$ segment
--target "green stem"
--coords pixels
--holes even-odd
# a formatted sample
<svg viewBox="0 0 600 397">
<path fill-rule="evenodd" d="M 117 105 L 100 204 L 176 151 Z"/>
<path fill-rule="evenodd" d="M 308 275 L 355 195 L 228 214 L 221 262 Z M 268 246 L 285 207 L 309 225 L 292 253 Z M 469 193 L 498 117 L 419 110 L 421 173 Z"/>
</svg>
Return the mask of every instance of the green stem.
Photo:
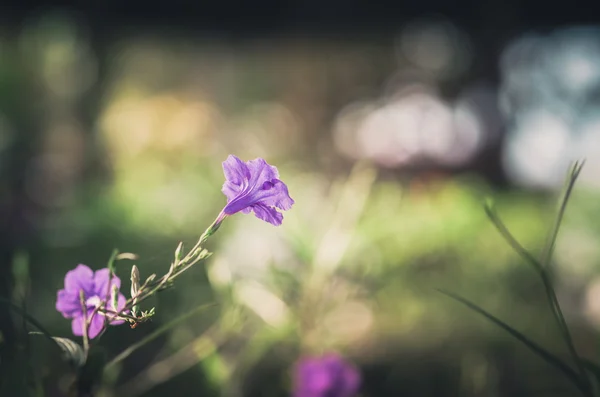
<svg viewBox="0 0 600 397">
<path fill-rule="evenodd" d="M 571 168 L 567 182 L 560 204 L 557 216 L 548 236 L 546 245 L 540 259 L 540 264 L 544 267 L 548 267 L 554 250 L 555 244 L 558 234 L 566 209 L 569 200 L 575 184 L 580 173 L 584 165 L 584 161 L 579 162 L 575 162 Z"/>
<path fill-rule="evenodd" d="M 588 395 L 593 395 L 591 384 L 581 358 L 577 352 L 570 332 L 550 279 L 547 270 L 550 266 L 551 257 L 555 246 L 558 234 L 566 209 L 569 200 L 575 184 L 584 164 L 583 160 L 582 162 L 575 162 L 570 171 L 554 224 L 549 233 L 545 248 L 541 256 L 539 264 L 541 269 L 540 273 L 545 287 L 547 296 L 551 303 L 556 320 L 559 326 L 570 353 L 575 363 L 582 381 L 586 387 Z"/>
<path fill-rule="evenodd" d="M 186 263 L 192 259 L 198 252 L 199 254 L 199 249 L 203 243 L 207 241 L 209 237 L 213 235 L 219 228 L 222 222 L 227 216 L 222 211 L 213 222 L 203 233 L 192 249 L 188 253 L 185 258 L 179 262 L 182 263 Z"/>
<path fill-rule="evenodd" d="M 82 312 L 83 317 L 82 326 L 82 331 L 84 356 L 87 361 L 89 350 L 88 327 L 89 327 L 87 315 L 87 304 L 86 306 L 84 291 L 80 289 L 80 301 Z"/>
<path fill-rule="evenodd" d="M 542 280 L 547 298 L 551 307 L 553 316 L 558 325 L 571 356 L 575 363 L 583 387 L 582 391 L 589 396 L 593 396 L 593 391 L 588 376 L 581 358 L 575 348 L 574 343 L 551 281 L 547 271 L 565 211 L 576 181 L 583 167 L 583 162 L 576 162 L 572 167 L 560 204 L 559 210 L 552 228 L 551 228 L 545 248 L 539 261 L 534 258 L 527 250 L 520 245 L 500 219 L 493 208 L 489 205 L 485 206 L 486 213 L 499 232 L 516 252 L 535 268 Z"/>
<path fill-rule="evenodd" d="M 553 316 L 558 325 L 568 349 L 574 361 L 583 382 L 589 386 L 589 381 L 581 360 L 575 348 L 567 325 L 555 292 L 545 267 L 528 252 L 514 237 L 498 216 L 495 210 L 489 206 L 486 206 L 485 209 L 490 219 L 500 233 L 514 250 L 524 259 L 531 264 L 539 275 L 542 281 L 545 290 L 546 296 L 549 302 Z"/>
</svg>

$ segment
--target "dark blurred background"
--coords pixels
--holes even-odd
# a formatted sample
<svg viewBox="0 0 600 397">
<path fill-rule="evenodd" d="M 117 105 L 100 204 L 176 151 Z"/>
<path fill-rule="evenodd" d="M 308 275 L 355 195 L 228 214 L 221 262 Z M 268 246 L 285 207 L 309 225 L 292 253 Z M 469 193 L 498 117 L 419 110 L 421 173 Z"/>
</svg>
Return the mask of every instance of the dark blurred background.
<svg viewBox="0 0 600 397">
<path fill-rule="evenodd" d="M 504 220 L 525 247 L 540 253 L 556 208 L 556 198 L 571 160 L 588 159 L 560 234 L 552 269 L 556 287 L 581 354 L 598 360 L 600 314 L 600 28 L 597 5 L 590 2 L 424 1 L 396 2 L 336 1 L 174 2 L 1 2 L 0 14 L 0 295 L 23 307 L 56 336 L 72 337 L 70 325 L 53 307 L 66 272 L 82 262 L 95 269 L 104 267 L 114 247 L 137 255 L 142 277 L 166 272 L 179 240 L 190 246 L 223 207 L 221 162 L 231 153 L 245 160 L 262 157 L 278 168 L 296 203 L 279 229 L 242 213 L 228 220 L 207 245 L 215 254 L 146 306 L 157 310 L 155 321 L 135 328 L 112 327 L 100 342 L 109 358 L 178 316 L 210 301 L 221 303 L 149 343 L 107 373 L 98 394 L 102 396 L 290 396 L 292 363 L 303 354 L 337 349 L 362 370 L 364 396 L 470 396 L 571 395 L 575 393 L 558 372 L 490 323 L 434 291 L 437 287 L 459 292 L 566 359 L 567 351 L 552 320 L 540 282 L 496 232 L 483 212 L 482 201 L 492 196 Z M 38 383 L 36 395 L 63 396 L 74 376 L 52 348 L 25 336 L 22 318 L 2 304 L 0 311 L 3 394 L 20 397 L 25 384 Z M 117 268 L 127 295 L 131 262 L 122 261 Z"/>
</svg>

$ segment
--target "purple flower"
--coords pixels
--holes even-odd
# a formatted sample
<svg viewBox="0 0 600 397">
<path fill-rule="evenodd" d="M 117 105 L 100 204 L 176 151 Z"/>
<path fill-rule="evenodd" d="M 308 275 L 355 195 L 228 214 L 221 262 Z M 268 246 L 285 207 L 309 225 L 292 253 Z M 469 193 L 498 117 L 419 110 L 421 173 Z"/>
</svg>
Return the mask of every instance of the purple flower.
<svg viewBox="0 0 600 397">
<path fill-rule="evenodd" d="M 223 216 L 232 215 L 240 211 L 247 214 L 252 210 L 258 218 L 277 226 L 282 223 L 283 215 L 275 209 L 289 210 L 295 202 L 289 195 L 287 185 L 278 179 L 279 175 L 276 167 L 270 165 L 262 158 L 244 162 L 234 155 L 229 155 L 227 159 L 223 164 L 223 169 L 226 179 L 222 189 L 227 198 L 227 204 L 222 212 Z"/>
<path fill-rule="evenodd" d="M 320 357 L 307 357 L 300 360 L 297 364 L 295 370 L 295 384 L 294 397 L 353 397 L 357 392 L 361 382 L 360 373 L 352 365 L 344 361 L 339 355 L 331 353 Z"/>
<path fill-rule="evenodd" d="M 72 319 L 72 333 L 79 336 L 83 336 L 84 316 L 80 299 L 80 291 L 83 291 L 85 303 L 87 310 L 87 319 L 89 323 L 88 336 L 92 340 L 103 330 L 105 323 L 105 314 L 97 312 L 93 313 L 99 306 L 119 313 L 125 306 L 126 300 L 123 294 L 118 293 L 117 308 L 114 307 L 111 297 L 113 286 L 120 288 L 120 280 L 117 276 L 113 276 L 109 287 L 109 269 L 105 268 L 93 272 L 87 265 L 79 264 L 76 268 L 66 273 L 64 284 L 64 289 L 58 291 L 57 296 L 56 308 L 66 318 Z M 109 324 L 114 325 L 122 324 L 124 320 L 117 320 L 112 316 L 108 316 Z"/>
</svg>

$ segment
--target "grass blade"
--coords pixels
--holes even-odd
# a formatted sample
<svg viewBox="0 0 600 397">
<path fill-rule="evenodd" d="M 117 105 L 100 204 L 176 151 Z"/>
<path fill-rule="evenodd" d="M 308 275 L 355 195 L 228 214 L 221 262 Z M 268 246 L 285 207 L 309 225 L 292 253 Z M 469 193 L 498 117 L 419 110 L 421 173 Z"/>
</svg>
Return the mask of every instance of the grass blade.
<svg viewBox="0 0 600 397">
<path fill-rule="evenodd" d="M 548 277 L 547 269 L 550 267 L 550 262 L 564 214 L 573 189 L 576 181 L 585 163 L 581 161 L 573 164 L 569 173 L 560 203 L 559 209 L 554 224 L 549 233 L 545 248 L 541 255 L 540 264 L 543 270 L 542 275 L 548 296 L 563 337 L 576 364 L 582 380 L 590 390 L 591 387 L 584 364 L 576 351 L 572 337 L 553 288 Z"/>
<path fill-rule="evenodd" d="M 24 319 L 39 330 L 39 332 L 29 332 L 30 335 L 42 335 L 55 344 L 63 353 L 69 362 L 78 368 L 85 362 L 85 358 L 79 355 L 78 349 L 81 350 L 81 347 L 75 342 L 69 339 L 57 337 L 53 337 L 38 321 L 27 313 L 21 308 L 3 297 L 0 297 L 0 302 L 7 304 L 11 309 L 20 315 Z"/>
<path fill-rule="evenodd" d="M 32 325 L 36 327 L 39 331 L 39 332 L 45 336 L 50 340 L 54 341 L 52 335 L 34 318 L 25 312 L 23 309 L 16 305 L 6 298 L 0 297 L 0 302 L 1 302 L 7 305 L 14 311 L 25 319 Z"/>
<path fill-rule="evenodd" d="M 484 205 L 484 209 L 488 217 L 498 231 L 511 247 L 517 253 L 539 273 L 543 272 L 543 269 L 539 261 L 515 239 L 498 215 L 493 205 L 489 202 Z"/>
<path fill-rule="evenodd" d="M 76 368 L 80 368 L 84 365 L 86 360 L 84 352 L 81 346 L 72 340 L 67 338 L 55 337 L 50 337 L 59 347 L 62 351 L 66 360 L 72 365 Z M 45 335 L 40 332 L 29 332 L 29 335 Z"/>
<path fill-rule="evenodd" d="M 541 256 L 540 262 L 543 267 L 549 266 L 550 261 L 555 245 L 558 234 L 566 208 L 575 184 L 580 173 L 584 165 L 584 161 L 578 161 L 573 164 L 569 173 L 565 186 L 563 190 L 564 192 L 561 199 L 559 209 L 553 226 L 550 230 L 545 248 Z"/>
<path fill-rule="evenodd" d="M 583 167 L 584 162 L 575 162 L 570 171 L 554 224 L 550 231 L 546 245 L 539 261 L 534 258 L 512 235 L 508 229 L 500 219 L 492 205 L 488 203 L 484 206 L 487 215 L 499 232 L 509 244 L 524 260 L 532 265 L 541 277 L 552 313 L 557 323 L 563 339 L 577 368 L 582 383 L 588 391 L 591 390 L 591 385 L 583 364 L 575 348 L 574 343 L 547 270 L 566 208 L 569 199 L 575 183 Z"/>
<path fill-rule="evenodd" d="M 470 301 L 460 296 L 448 291 L 438 289 L 439 292 L 459 302 L 483 316 L 512 335 L 545 361 L 558 369 L 580 390 L 585 394 L 587 389 L 582 383 L 577 374 L 571 367 L 566 364 L 559 358 L 542 347 L 521 333 Z"/>
</svg>

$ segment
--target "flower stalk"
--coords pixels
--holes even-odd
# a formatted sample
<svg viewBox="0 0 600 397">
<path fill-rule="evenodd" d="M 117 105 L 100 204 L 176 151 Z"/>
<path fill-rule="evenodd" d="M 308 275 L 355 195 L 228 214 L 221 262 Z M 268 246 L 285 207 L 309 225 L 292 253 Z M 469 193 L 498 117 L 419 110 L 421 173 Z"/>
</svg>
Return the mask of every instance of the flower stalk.
<svg viewBox="0 0 600 397">
<path fill-rule="evenodd" d="M 140 304 L 157 293 L 174 285 L 175 279 L 196 264 L 208 258 L 211 254 L 203 246 L 208 239 L 216 233 L 225 219 L 238 212 L 248 213 L 252 211 L 260 219 L 277 226 L 282 223 L 283 216 L 278 210 L 289 210 L 295 202 L 288 194 L 287 186 L 280 180 L 277 168 L 268 164 L 265 160 L 260 158 L 245 162 L 231 154 L 223 164 L 223 170 L 226 180 L 221 190 L 227 198 L 227 204 L 190 250 L 184 255 L 183 242 L 179 243 L 174 253 L 174 259 L 165 275 L 157 279 L 155 274 L 151 274 L 140 286 L 140 273 L 136 265 L 132 265 L 130 296 L 129 300 L 119 293 L 120 280 L 115 274 L 115 261 L 119 259 L 135 259 L 136 255 L 128 254 L 121 255 L 115 250 L 108 262 L 108 267 L 94 272 L 88 266 L 80 265 L 74 270 L 68 273 L 65 279 L 65 289 L 59 291 L 56 308 L 67 318 L 72 318 L 74 335 L 84 335 L 84 343 L 103 334 L 109 325 L 117 325 L 127 321 L 133 329 L 151 318 L 155 313 L 153 308 L 147 311 L 140 311 Z M 77 307 L 73 308 L 74 288 L 77 294 L 82 293 L 77 298 Z"/>
</svg>

